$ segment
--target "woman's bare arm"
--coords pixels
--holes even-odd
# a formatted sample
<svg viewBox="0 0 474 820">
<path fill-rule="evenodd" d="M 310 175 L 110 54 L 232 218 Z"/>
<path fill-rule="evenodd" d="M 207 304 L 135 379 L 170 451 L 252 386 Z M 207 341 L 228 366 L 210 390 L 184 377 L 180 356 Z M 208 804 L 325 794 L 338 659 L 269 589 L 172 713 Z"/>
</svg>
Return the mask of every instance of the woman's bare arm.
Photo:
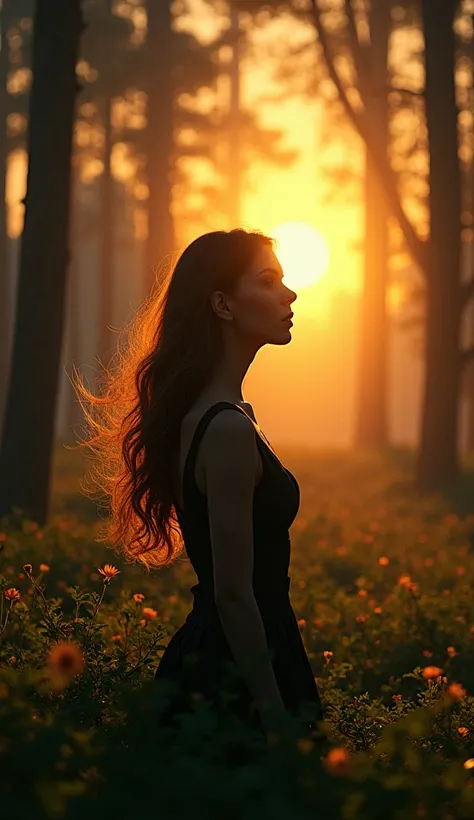
<svg viewBox="0 0 474 820">
<path fill-rule="evenodd" d="M 253 497 L 256 478 L 258 453 L 253 425 L 248 419 L 232 410 L 224 410 L 213 419 L 209 425 L 202 443 L 205 480 L 213 559 L 214 597 L 223 628 L 236 662 L 263 719 L 267 708 L 284 709 L 271 661 L 264 656 L 268 649 L 263 621 L 254 595 L 252 582 L 254 554 L 253 523 Z"/>
</svg>

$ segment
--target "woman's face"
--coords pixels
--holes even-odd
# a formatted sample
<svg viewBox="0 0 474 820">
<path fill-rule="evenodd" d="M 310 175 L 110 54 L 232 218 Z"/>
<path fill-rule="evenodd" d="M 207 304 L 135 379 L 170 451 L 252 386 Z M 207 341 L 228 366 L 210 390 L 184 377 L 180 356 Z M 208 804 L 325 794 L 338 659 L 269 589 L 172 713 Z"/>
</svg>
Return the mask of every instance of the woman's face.
<svg viewBox="0 0 474 820">
<path fill-rule="evenodd" d="M 285 319 L 291 311 L 291 305 L 297 299 L 297 294 L 282 282 L 283 272 L 275 253 L 268 247 L 262 247 L 249 269 L 241 278 L 233 295 L 214 292 L 213 307 L 220 317 L 232 323 L 234 330 L 243 335 L 255 338 L 261 343 L 284 344 L 291 340 L 291 323 Z"/>
</svg>

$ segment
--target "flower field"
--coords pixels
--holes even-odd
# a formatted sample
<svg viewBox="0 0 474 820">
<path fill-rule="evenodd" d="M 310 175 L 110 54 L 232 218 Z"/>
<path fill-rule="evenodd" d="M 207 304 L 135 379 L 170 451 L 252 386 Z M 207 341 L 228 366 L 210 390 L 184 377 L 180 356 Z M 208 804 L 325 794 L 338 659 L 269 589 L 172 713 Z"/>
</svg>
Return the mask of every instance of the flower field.
<svg viewBox="0 0 474 820">
<path fill-rule="evenodd" d="M 110 550 L 94 541 L 96 510 L 77 490 L 82 467 L 76 455 L 58 448 L 55 466 L 51 523 L 43 529 L 24 519 L 14 531 L 0 524 L 0 803 L 4 816 L 28 820 L 47 818 L 242 818 L 387 818 L 473 818 L 474 806 L 474 502 L 470 474 L 445 497 L 418 498 L 411 486 L 411 455 L 394 451 L 384 455 L 290 452 L 284 461 L 301 483 L 301 507 L 292 530 L 291 599 L 324 702 L 329 742 L 319 745 L 298 736 L 296 725 L 288 720 L 265 747 L 230 723 L 226 734 L 213 731 L 212 715 L 197 698 L 193 714 L 184 715 L 179 730 L 158 723 L 167 697 L 158 697 L 153 675 L 164 645 L 188 614 L 195 576 L 184 553 L 175 564 L 149 576 L 138 566 L 123 565 Z"/>
</svg>

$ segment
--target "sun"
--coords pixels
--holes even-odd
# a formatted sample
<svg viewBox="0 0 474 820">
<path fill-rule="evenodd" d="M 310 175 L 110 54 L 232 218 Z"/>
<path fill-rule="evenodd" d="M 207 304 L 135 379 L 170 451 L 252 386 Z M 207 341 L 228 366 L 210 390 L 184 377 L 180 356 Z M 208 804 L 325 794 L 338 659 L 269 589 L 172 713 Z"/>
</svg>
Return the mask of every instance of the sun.
<svg viewBox="0 0 474 820">
<path fill-rule="evenodd" d="M 294 289 L 302 289 L 310 286 L 322 278 L 328 267 L 330 259 L 329 247 L 325 239 L 317 230 L 307 223 L 290 221 L 281 224 L 270 232 L 270 236 L 277 240 L 275 253 L 283 269 L 286 283 Z"/>
</svg>

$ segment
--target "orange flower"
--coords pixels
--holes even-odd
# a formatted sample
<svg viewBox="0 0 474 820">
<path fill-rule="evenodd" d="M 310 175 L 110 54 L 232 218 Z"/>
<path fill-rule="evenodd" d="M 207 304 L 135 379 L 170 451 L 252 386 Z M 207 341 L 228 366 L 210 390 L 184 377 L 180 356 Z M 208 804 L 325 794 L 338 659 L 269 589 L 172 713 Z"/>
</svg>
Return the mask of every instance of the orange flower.
<svg viewBox="0 0 474 820">
<path fill-rule="evenodd" d="M 27 574 L 31 574 L 33 570 L 32 564 L 28 563 L 24 565 L 23 564 L 23 569 Z"/>
<path fill-rule="evenodd" d="M 465 761 L 463 765 L 465 769 L 470 769 L 474 768 L 474 758 L 470 758 Z"/>
<path fill-rule="evenodd" d="M 40 572 L 48 572 L 50 571 L 50 567 L 46 564 L 45 563 L 41 563 L 39 568 L 40 570 Z"/>
<path fill-rule="evenodd" d="M 428 658 L 432 657 L 433 654 L 432 651 L 428 650 L 423 650 L 423 655 Z"/>
<path fill-rule="evenodd" d="M 298 624 L 300 631 L 303 631 L 306 627 L 306 620 L 303 618 L 298 620 Z"/>
<path fill-rule="evenodd" d="M 364 623 L 368 620 L 368 616 L 366 615 L 361 614 L 356 616 L 356 621 L 359 623 Z"/>
<path fill-rule="evenodd" d="M 450 657 L 454 657 L 458 654 L 454 646 L 448 646 L 446 651 L 447 651 Z"/>
<path fill-rule="evenodd" d="M 110 637 L 112 642 L 120 642 L 123 640 L 121 635 L 119 634 L 115 634 Z"/>
<path fill-rule="evenodd" d="M 459 727 L 458 730 L 457 730 L 460 736 L 465 737 L 469 734 L 469 730 L 465 727 Z"/>
<path fill-rule="evenodd" d="M 157 616 L 157 611 L 150 607 L 144 607 L 143 610 L 143 616 L 147 619 L 155 619 Z"/>
<path fill-rule="evenodd" d="M 135 602 L 140 603 L 144 600 L 145 596 L 144 595 L 140 593 L 137 593 L 133 595 L 133 600 L 134 598 Z"/>
<path fill-rule="evenodd" d="M 374 609 L 374 613 L 377 614 L 381 614 L 382 612 L 382 608 L 380 607 L 375 607 Z"/>
<path fill-rule="evenodd" d="M 391 697 L 397 702 L 402 700 L 402 695 L 400 694 L 396 694 Z"/>
<path fill-rule="evenodd" d="M 399 585 L 406 587 L 410 586 L 412 582 L 411 581 L 411 576 L 406 574 L 404 574 L 399 577 L 398 581 Z"/>
<path fill-rule="evenodd" d="M 147 622 L 146 619 L 142 619 L 139 621 L 139 625 L 142 627 L 144 627 L 145 626 Z"/>
<path fill-rule="evenodd" d="M 109 564 L 105 564 L 103 568 L 98 568 L 98 572 L 104 577 L 104 582 L 109 583 L 111 579 L 121 572 L 114 566 Z"/>
<path fill-rule="evenodd" d="M 467 694 L 466 691 L 460 683 L 454 682 L 446 689 L 447 693 L 453 700 L 457 700 L 463 697 Z"/>
<path fill-rule="evenodd" d="M 13 603 L 16 603 L 20 601 L 21 595 L 20 591 L 18 589 L 14 588 L 10 588 L 6 590 L 4 594 L 6 599 Z"/>
<path fill-rule="evenodd" d="M 333 657 L 333 652 L 328 650 L 325 650 L 323 654 L 327 664 L 328 663 L 329 663 L 331 658 Z"/>
<path fill-rule="evenodd" d="M 442 673 L 442 669 L 436 666 L 428 666 L 423 669 L 423 676 L 425 679 L 429 679 L 437 677 Z"/>
<path fill-rule="evenodd" d="M 84 666 L 84 656 L 81 648 L 77 643 L 66 641 L 61 641 L 52 646 L 47 654 L 47 662 L 52 671 L 63 675 L 70 679 L 77 675 L 82 673 Z"/>
<path fill-rule="evenodd" d="M 329 751 L 324 761 L 325 766 L 334 774 L 347 774 L 350 770 L 350 756 L 346 749 L 341 747 L 337 747 Z"/>
<path fill-rule="evenodd" d="M 383 566 L 387 566 L 390 562 L 389 563 L 389 558 L 385 556 L 383 556 L 378 559 L 378 561 L 379 565 Z"/>
</svg>

